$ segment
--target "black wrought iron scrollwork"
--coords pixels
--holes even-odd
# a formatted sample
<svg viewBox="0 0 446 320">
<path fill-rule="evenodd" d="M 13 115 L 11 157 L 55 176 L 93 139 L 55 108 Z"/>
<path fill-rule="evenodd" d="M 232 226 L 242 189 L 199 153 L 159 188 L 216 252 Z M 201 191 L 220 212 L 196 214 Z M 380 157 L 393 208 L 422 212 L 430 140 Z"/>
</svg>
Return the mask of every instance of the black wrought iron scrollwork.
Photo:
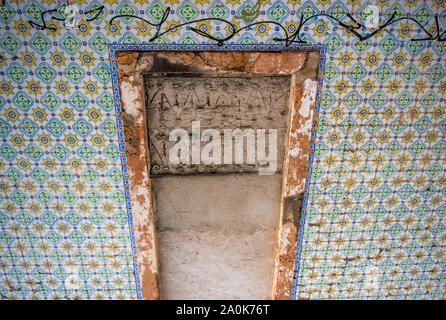
<svg viewBox="0 0 446 320">
<path fill-rule="evenodd" d="M 255 22 L 249 24 L 243 27 L 239 27 L 235 24 L 225 19 L 217 18 L 204 18 L 191 21 L 172 26 L 167 29 L 162 28 L 169 16 L 171 11 L 170 7 L 167 7 L 158 23 L 153 23 L 139 16 L 123 14 L 113 16 L 109 21 L 110 26 L 116 23 L 114 22 L 121 18 L 133 18 L 142 21 L 156 29 L 155 34 L 149 38 L 149 42 L 153 42 L 158 38 L 168 33 L 189 25 L 191 30 L 201 36 L 216 42 L 218 45 L 222 45 L 244 30 L 263 24 L 271 24 L 280 28 L 285 36 L 281 37 L 275 37 L 273 40 L 284 43 L 285 47 L 294 43 L 301 44 L 307 44 L 301 33 L 304 27 L 314 19 L 320 17 L 326 17 L 332 22 L 343 28 L 362 41 L 369 39 L 397 22 L 405 20 L 414 22 L 425 35 L 421 38 L 412 38 L 411 41 L 429 41 L 436 40 L 441 42 L 446 41 L 446 30 L 441 32 L 438 16 L 434 15 L 435 21 L 435 33 L 431 33 L 418 21 L 411 17 L 407 17 L 395 18 L 395 13 L 390 16 L 387 21 L 370 31 L 350 14 L 346 13 L 349 20 L 345 22 L 329 14 L 321 13 L 306 18 L 301 14 L 300 19 L 295 31 L 291 33 L 281 24 L 275 21 L 270 20 Z M 222 39 L 191 25 L 207 21 L 217 21 L 227 24 L 229 34 Z M 47 25 L 46 18 L 51 15 L 51 19 L 60 21 L 64 21 L 64 18 L 54 17 L 52 15 L 56 13 L 58 9 L 53 9 L 42 12 L 41 17 L 41 22 L 37 23 L 29 20 L 30 25 L 42 29 L 49 29 L 54 32 L 55 26 Z M 87 21 L 91 21 L 97 18 L 105 8 L 102 6 L 83 13 L 84 15 L 96 12 L 94 17 L 87 19 Z M 366 34 L 360 31 L 365 30 Z"/>
<path fill-rule="evenodd" d="M 42 12 L 40 18 L 40 23 L 35 22 L 31 20 L 28 20 L 28 22 L 31 26 L 36 28 L 40 30 L 47 29 L 53 32 L 57 31 L 57 26 L 47 25 L 46 17 L 51 16 L 50 20 L 51 19 L 58 21 L 64 22 L 67 18 L 59 17 L 54 17 L 54 15 L 58 13 L 58 9 L 50 9 L 52 10 L 47 10 Z M 87 22 L 94 20 L 102 13 L 105 7 L 103 6 L 99 6 L 101 7 L 94 8 L 83 13 L 85 15 L 96 12 L 96 14 L 91 18 L 86 19 Z"/>
</svg>

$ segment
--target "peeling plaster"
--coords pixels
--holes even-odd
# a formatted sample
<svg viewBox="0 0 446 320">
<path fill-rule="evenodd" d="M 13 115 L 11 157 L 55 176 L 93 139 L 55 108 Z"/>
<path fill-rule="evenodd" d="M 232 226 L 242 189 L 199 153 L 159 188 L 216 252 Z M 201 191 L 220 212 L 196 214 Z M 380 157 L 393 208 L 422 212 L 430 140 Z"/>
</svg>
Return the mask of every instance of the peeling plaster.
<svg viewBox="0 0 446 320">
<path fill-rule="evenodd" d="M 123 111 L 134 120 L 134 128 L 136 131 L 136 138 L 127 136 L 125 131 L 126 149 L 126 153 L 128 161 L 128 167 L 132 212 L 135 229 L 135 235 L 137 254 L 137 259 L 141 277 L 141 282 L 143 297 L 145 299 L 159 299 L 158 268 L 158 258 L 156 244 L 156 236 L 154 226 L 154 215 L 152 210 L 150 180 L 148 172 L 147 162 L 148 156 L 143 107 L 142 85 L 136 81 L 134 76 L 120 75 L 121 100 Z M 134 146 L 128 146 L 130 138 L 138 143 Z M 129 151 L 130 147 L 136 150 Z"/>
<path fill-rule="evenodd" d="M 309 143 L 313 123 L 315 98 L 317 89 L 317 82 L 313 80 L 307 79 L 294 87 L 294 102 L 292 103 L 290 133 L 289 137 L 290 141 L 287 162 L 288 160 L 285 182 L 286 189 L 285 196 L 294 196 L 303 191 L 305 186 L 306 170 L 309 152 Z"/>
<path fill-rule="evenodd" d="M 312 106 L 314 103 L 316 94 L 317 86 L 317 82 L 309 79 L 304 80 L 304 89 L 303 91 L 301 103 L 301 107 L 299 108 L 299 112 L 302 117 L 307 118 L 310 116 L 310 111 L 312 110 Z"/>
<path fill-rule="evenodd" d="M 139 123 L 144 120 L 140 116 L 142 109 L 143 111 L 143 106 L 139 103 L 140 97 L 140 91 L 137 86 L 131 84 L 135 81 L 134 76 L 129 76 L 128 80 L 123 80 L 121 83 L 121 98 L 125 107 L 125 112 L 133 116 Z"/>
<path fill-rule="evenodd" d="M 288 236 L 290 232 L 290 228 L 288 227 L 282 229 L 280 244 L 280 254 L 282 255 L 287 253 L 287 248 L 290 243 L 288 240 Z"/>
</svg>

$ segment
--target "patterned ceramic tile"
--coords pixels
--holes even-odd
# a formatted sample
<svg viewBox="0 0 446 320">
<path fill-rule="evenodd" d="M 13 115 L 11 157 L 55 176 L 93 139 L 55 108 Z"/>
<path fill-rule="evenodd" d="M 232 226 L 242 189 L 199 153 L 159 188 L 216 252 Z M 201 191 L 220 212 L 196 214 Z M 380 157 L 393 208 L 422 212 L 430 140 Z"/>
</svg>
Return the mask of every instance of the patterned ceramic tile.
<svg viewBox="0 0 446 320">
<path fill-rule="evenodd" d="M 251 50 L 262 50 L 256 44 L 283 46 L 284 30 L 290 35 L 298 29 L 300 19 L 322 14 L 306 22 L 298 35 L 309 43 L 325 46 L 324 75 L 320 82 L 318 125 L 315 129 L 311 173 L 308 178 L 292 298 L 384 298 L 437 299 L 445 296 L 445 211 L 445 152 L 446 42 L 440 38 L 426 41 L 410 41 L 427 36 L 421 27 L 435 35 L 446 30 L 446 6 L 443 0 L 369 1 L 378 6 L 381 21 L 410 17 L 418 21 L 401 19 L 362 41 L 335 20 L 352 24 L 347 14 L 362 21 L 366 14 L 364 1 L 304 0 L 261 1 L 201 0 L 68 1 L 80 8 L 78 27 L 68 29 L 60 18 L 66 18 L 66 0 L 8 1 L 0 7 L 0 293 L 3 299 L 102 298 L 139 298 L 140 291 L 120 123 L 116 117 L 120 107 L 116 100 L 117 80 L 113 78 L 109 44 L 145 44 L 157 31 L 156 24 L 162 20 L 168 6 L 171 11 L 153 44 L 158 49 L 188 49 L 180 44 L 211 44 L 230 36 L 236 26 L 237 33 L 225 41 L 233 50 L 242 49 L 236 45 L 251 44 Z M 214 40 L 200 35 L 191 27 L 213 36 Z M 46 29 L 35 27 L 42 24 L 43 13 Z M 359 27 L 360 34 L 371 32 Z"/>
</svg>

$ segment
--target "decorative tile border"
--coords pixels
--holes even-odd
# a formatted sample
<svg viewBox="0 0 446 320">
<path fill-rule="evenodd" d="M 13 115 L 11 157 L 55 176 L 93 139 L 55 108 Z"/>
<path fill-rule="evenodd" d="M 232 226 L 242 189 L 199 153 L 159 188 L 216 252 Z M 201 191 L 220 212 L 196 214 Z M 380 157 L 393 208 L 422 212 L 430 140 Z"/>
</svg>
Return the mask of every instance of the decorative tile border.
<svg viewBox="0 0 446 320">
<path fill-rule="evenodd" d="M 111 80 L 114 99 L 115 104 L 116 120 L 118 130 L 119 148 L 121 155 L 121 166 L 125 191 L 127 214 L 129 223 L 132 249 L 135 280 L 137 298 L 141 300 L 142 298 L 142 293 L 140 277 L 137 259 L 137 255 L 135 239 L 135 234 L 131 204 L 130 197 L 130 188 L 128 176 L 127 160 L 125 150 L 125 142 L 123 124 L 120 114 L 122 109 L 119 81 L 116 58 L 116 52 L 119 51 L 119 45 L 117 49 L 115 45 L 109 45 L 109 52 L 111 76 Z"/>
</svg>

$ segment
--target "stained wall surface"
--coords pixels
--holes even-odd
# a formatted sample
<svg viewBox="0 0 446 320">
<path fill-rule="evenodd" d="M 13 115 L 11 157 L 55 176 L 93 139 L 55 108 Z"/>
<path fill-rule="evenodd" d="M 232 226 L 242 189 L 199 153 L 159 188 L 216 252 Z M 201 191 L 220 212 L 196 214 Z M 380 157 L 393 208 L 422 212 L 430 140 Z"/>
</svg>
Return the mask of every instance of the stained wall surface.
<svg viewBox="0 0 446 320">
<path fill-rule="evenodd" d="M 290 76 L 267 76 L 219 72 L 221 73 L 189 75 L 172 73 L 169 77 L 148 74 L 145 80 L 146 108 L 149 142 L 151 175 L 176 174 L 248 172 L 258 172 L 260 167 L 268 167 L 267 159 L 270 155 L 270 142 L 275 144 L 274 166 L 271 173 L 281 172 L 284 156 L 284 145 L 286 140 L 290 89 Z M 170 133 L 176 129 L 186 129 L 189 155 L 182 163 L 174 165 L 169 158 L 172 149 L 181 139 L 170 139 Z M 208 152 L 210 163 L 193 163 L 192 144 L 199 138 L 200 154 L 207 144 L 212 143 L 213 138 L 220 141 L 214 145 L 221 149 Z M 256 149 L 262 138 L 264 142 L 263 164 Z M 238 140 L 244 145 L 239 156 L 236 146 Z M 208 129 L 215 130 L 215 135 L 203 136 Z M 193 125 L 193 121 L 199 136 L 193 138 Z M 225 143 L 225 129 L 230 131 L 226 136 L 230 141 Z M 237 128 L 240 135 L 244 135 L 243 141 L 237 137 Z M 276 131 L 271 139 L 270 130 Z M 230 152 L 230 156 L 225 158 L 225 153 Z"/>
<path fill-rule="evenodd" d="M 146 108 L 150 158 L 150 173 L 160 257 L 160 277 L 161 299 L 271 299 L 280 212 L 282 177 L 282 167 L 287 131 L 290 85 L 290 76 L 267 76 L 219 72 L 205 74 L 173 73 L 168 76 L 164 75 L 147 74 L 145 80 Z M 193 163 L 193 139 L 197 139 L 201 150 L 210 142 L 202 137 L 208 129 L 216 130 L 212 139 L 218 140 L 219 153 L 214 147 L 211 155 L 220 159 L 219 163 Z M 170 132 L 179 129 L 184 130 L 189 156 L 186 163 L 172 164 L 170 157 L 171 150 L 178 141 L 169 139 Z M 274 167 L 268 176 L 259 176 L 259 166 L 268 166 L 258 160 L 259 134 L 257 130 L 264 130 L 265 145 L 261 148 L 267 158 L 274 148 Z M 239 150 L 235 146 L 237 138 L 232 135 L 233 130 L 242 130 L 253 129 L 252 138 L 244 137 L 240 141 L 244 147 Z M 231 130 L 230 140 L 232 144 L 225 143 L 224 129 Z M 198 137 L 194 137 L 193 122 L 199 121 Z M 225 156 L 229 149 L 231 153 L 229 164 L 224 164 Z M 275 129 L 274 142 L 269 139 L 270 131 Z M 241 164 L 234 163 L 239 151 Z M 247 163 L 252 155 L 252 163 Z"/>
<path fill-rule="evenodd" d="M 215 41 L 198 34 L 186 26 L 168 29 L 181 23 L 188 23 L 221 39 L 231 34 L 232 27 L 219 20 L 192 21 L 205 18 L 225 19 L 241 29 L 226 41 L 227 50 L 287 50 L 283 39 L 297 31 L 303 41 L 323 48 L 317 108 L 318 116 L 300 230 L 292 298 L 319 299 L 439 299 L 445 296 L 445 114 L 445 60 L 446 42 L 440 41 L 446 26 L 446 8 L 443 0 L 415 1 L 375 0 L 381 24 L 388 23 L 369 37 L 359 38 L 372 32 L 363 28 L 347 29 L 335 20 L 354 25 L 347 13 L 361 22 L 366 3 L 358 1 L 261 1 L 259 12 L 243 15 L 242 8 L 253 6 L 252 1 L 104 1 L 72 1 L 80 10 L 79 26 L 70 30 L 47 14 L 44 25 L 41 20 L 42 12 L 56 8 L 61 13 L 65 3 L 50 1 L 6 1 L 0 8 L 0 191 L 0 292 L 2 299 L 97 298 L 135 299 L 141 296 L 132 225 L 122 134 L 118 86 L 114 57 L 116 49 L 167 50 L 189 49 L 220 50 Z M 162 26 L 163 34 L 149 42 L 168 7 L 173 9 Z M 122 17 L 110 23 L 112 17 L 124 14 L 136 15 L 150 21 L 152 26 L 137 18 Z M 309 20 L 299 29 L 299 21 L 321 13 L 335 17 L 318 16 Z M 250 18 L 256 22 L 269 21 L 243 29 L 251 23 Z M 97 13 L 90 10 L 105 5 Z"/>
<path fill-rule="evenodd" d="M 160 276 L 161 298 L 167 299 L 271 299 L 276 241 L 279 218 L 282 174 L 277 174 L 266 176 L 260 176 L 255 173 L 247 174 L 229 174 L 220 175 L 169 176 L 153 178 L 152 183 L 160 256 Z"/>
</svg>

